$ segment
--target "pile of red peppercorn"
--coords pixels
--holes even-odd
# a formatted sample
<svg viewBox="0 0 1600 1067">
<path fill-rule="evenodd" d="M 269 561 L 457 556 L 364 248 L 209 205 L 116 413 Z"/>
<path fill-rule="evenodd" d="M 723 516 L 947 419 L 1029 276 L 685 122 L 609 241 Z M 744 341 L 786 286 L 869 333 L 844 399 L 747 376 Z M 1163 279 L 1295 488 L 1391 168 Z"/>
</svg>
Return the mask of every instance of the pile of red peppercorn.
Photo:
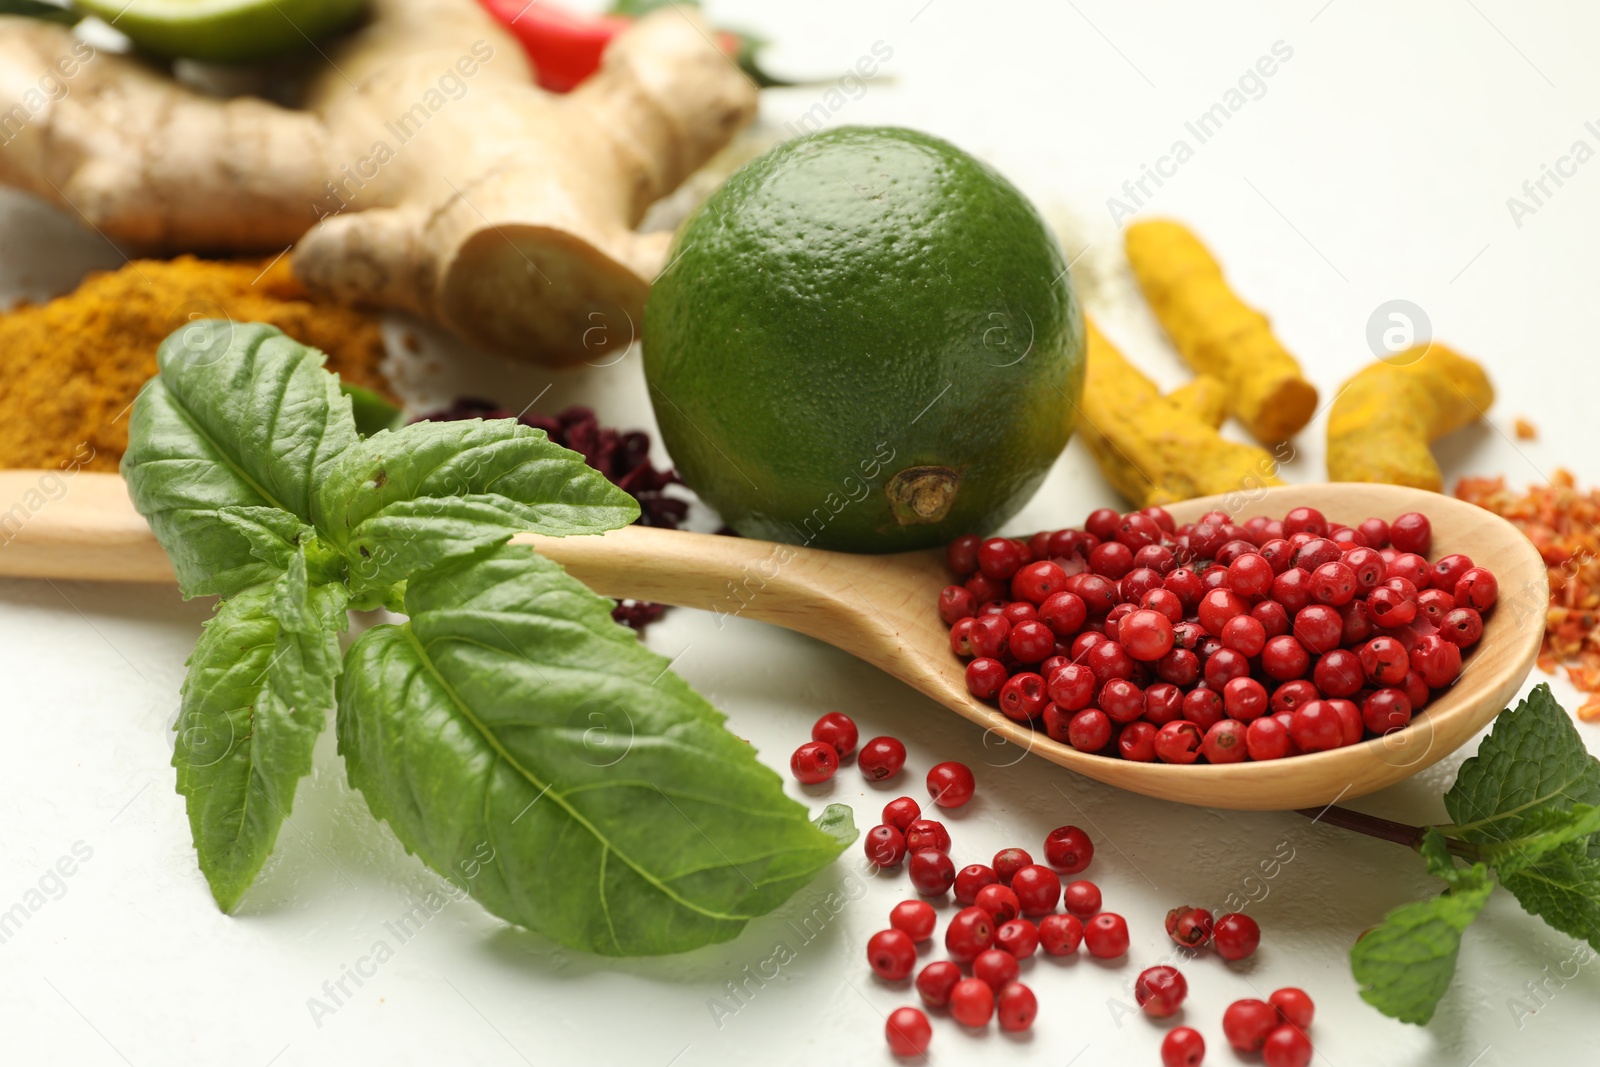
<svg viewBox="0 0 1600 1067">
<path fill-rule="evenodd" d="M 1068 825 L 1052 830 L 1043 841 L 1044 865 L 1020 847 L 1003 848 L 987 864 L 974 863 L 957 870 L 951 857 L 952 837 L 942 821 L 925 818 L 918 800 L 902 795 L 884 805 L 880 823 L 863 835 L 864 854 L 879 871 L 905 866 L 918 899 L 902 900 L 889 911 L 889 927 L 871 935 L 865 950 L 870 968 L 884 982 L 904 982 L 917 969 L 917 944 L 933 939 L 939 916 L 930 901 L 952 892 L 960 908 L 947 922 L 944 939 L 948 959 L 929 962 L 917 972 L 914 984 L 925 1006 L 947 1014 L 968 1029 L 982 1030 L 996 1017 L 1002 1030 L 1017 1033 L 1029 1030 L 1039 1012 L 1033 989 L 1020 981 L 1021 963 L 1042 948 L 1049 957 L 1072 957 L 1082 945 L 1096 959 L 1117 960 L 1129 953 L 1130 933 L 1124 916 L 1105 910 L 1099 885 L 1081 878 L 1064 884 L 1062 876 L 1083 873 L 1095 858 L 1093 841 L 1083 829 Z M 1239 1051 L 1261 1053 L 1266 1067 L 1308 1067 L 1313 1051 L 1306 1033 L 1314 1010 L 1310 997 L 1298 988 L 1276 990 L 1268 1000 L 1235 1001 L 1223 1015 L 1223 1033 Z M 1166 915 L 1167 935 L 1190 957 L 1209 946 L 1226 961 L 1251 957 L 1261 942 L 1261 928 L 1247 915 L 1232 912 L 1216 918 L 1206 909 L 1184 905 Z M 793 753 L 790 770 L 805 785 L 827 782 L 857 750 L 860 729 L 849 715 L 831 711 L 812 724 L 812 739 Z M 1161 1020 L 1176 1015 L 1188 993 L 1188 982 L 1176 967 L 1158 964 L 1141 972 L 1134 985 L 1135 1000 L 1146 1015 Z M 923 1058 L 932 1040 L 932 1025 L 923 1009 L 903 1005 L 888 1016 L 884 1032 L 892 1053 Z M 970 767 L 948 760 L 929 769 L 925 785 L 934 806 L 959 808 L 974 798 L 976 783 Z M 879 736 L 861 747 L 858 759 L 867 778 L 882 780 L 902 771 L 907 751 L 896 738 Z M 1164 1067 L 1199 1067 L 1205 1052 L 1204 1038 L 1193 1028 L 1177 1027 L 1166 1034 L 1160 1050 Z"/>
<path fill-rule="evenodd" d="M 1102 892 L 1094 882 L 1080 879 L 1062 885 L 1062 876 L 1084 872 L 1094 858 L 1093 840 L 1078 826 L 1059 826 L 1043 842 L 1046 865 L 1035 864 L 1026 849 L 1011 847 L 997 853 L 990 864 L 971 864 L 956 872 L 949 856 L 950 836 L 940 822 L 922 819 L 919 804 L 908 796 L 887 803 L 882 822 L 865 837 L 865 854 L 879 868 L 899 867 L 911 847 L 910 880 L 921 898 L 941 898 L 951 890 L 961 908 L 947 922 L 944 939 L 948 959 L 931 961 L 916 973 L 914 985 L 926 1008 L 946 1012 L 964 1027 L 983 1030 L 996 1015 L 1003 1031 L 1029 1030 L 1039 1009 L 1034 992 L 1019 980 L 1021 963 L 1042 948 L 1049 957 L 1071 957 L 1081 946 L 1098 959 L 1115 960 L 1127 955 L 1131 938 L 1123 916 L 1102 910 Z M 1267 1067 L 1307 1067 L 1313 1050 L 1307 1034 L 1314 1006 L 1303 990 L 1283 988 L 1264 1001 L 1244 1000 L 1231 1005 L 1223 1017 L 1224 1036 L 1239 1051 L 1261 1052 Z M 928 899 L 909 899 L 891 908 L 888 927 L 869 938 L 866 952 L 870 968 L 885 982 L 905 981 L 917 967 L 917 944 L 933 939 L 938 915 Z M 1206 909 L 1185 906 L 1172 909 L 1165 920 L 1168 934 L 1190 959 L 1209 945 L 1228 961 L 1245 960 L 1258 948 L 1262 933 L 1254 920 L 1238 912 L 1215 919 Z M 1139 1008 L 1154 1020 L 1176 1016 L 1188 992 L 1188 982 L 1176 967 L 1160 964 L 1140 972 L 1133 989 Z M 889 1014 L 884 1031 L 891 1050 L 899 1056 L 924 1056 L 932 1040 L 932 1026 L 924 1010 L 906 1005 Z M 1167 1034 L 1160 1050 L 1165 1067 L 1198 1067 L 1206 1045 L 1197 1030 L 1180 1026 Z"/>
<path fill-rule="evenodd" d="M 1115 959 L 1127 953 L 1130 937 L 1123 917 L 1101 910 L 1102 894 L 1092 881 L 1074 881 L 1063 888 L 1059 872 L 1080 873 L 1093 860 L 1093 844 L 1081 828 L 1066 826 L 1051 832 L 1044 844 L 1047 866 L 1035 863 L 1022 848 L 1003 848 L 989 864 L 970 864 L 957 872 L 949 855 L 950 836 L 941 823 L 923 819 L 915 799 L 900 796 L 884 807 L 882 824 L 868 833 L 864 845 L 869 860 L 882 869 L 899 866 L 910 849 L 909 878 L 921 897 L 941 898 L 951 890 L 961 907 L 947 922 L 944 940 L 949 959 L 927 963 L 916 976 L 915 986 L 926 1007 L 946 1010 L 963 1026 L 981 1030 L 997 1015 L 1001 1030 L 1018 1033 L 1030 1029 L 1039 1009 L 1033 990 L 1018 980 L 1021 962 L 1041 948 L 1050 956 L 1071 956 L 1082 943 L 1098 958 Z M 908 979 L 916 965 L 916 944 L 933 938 L 938 916 L 927 899 L 901 901 L 890 911 L 890 927 L 873 935 L 867 946 L 868 963 L 879 977 L 890 982 Z M 932 1039 L 928 1016 L 916 1007 L 902 1007 L 889 1015 L 885 1034 L 892 1051 L 903 1056 L 922 1056 Z M 950 791 L 930 773 L 929 791 L 940 804 Z"/>
<path fill-rule="evenodd" d="M 1331 523 L 1316 509 L 1298 506 L 1279 521 L 1256 516 L 1239 525 L 1219 510 L 1179 527 L 1162 507 L 1121 514 L 1106 508 L 1090 514 L 1083 528 L 1041 532 L 1028 539 L 962 537 L 948 546 L 947 563 L 959 582 L 943 589 L 938 604 L 954 653 L 967 660 L 967 687 L 977 699 L 997 702 L 1002 712 L 1084 752 L 1139 761 L 1237 763 L 1332 749 L 1404 727 L 1432 696 L 1460 676 L 1463 652 L 1477 643 L 1499 590 L 1494 574 L 1459 553 L 1428 562 L 1432 536 L 1428 517 L 1412 512 L 1388 522 L 1372 517 L 1353 527 Z"/>
</svg>

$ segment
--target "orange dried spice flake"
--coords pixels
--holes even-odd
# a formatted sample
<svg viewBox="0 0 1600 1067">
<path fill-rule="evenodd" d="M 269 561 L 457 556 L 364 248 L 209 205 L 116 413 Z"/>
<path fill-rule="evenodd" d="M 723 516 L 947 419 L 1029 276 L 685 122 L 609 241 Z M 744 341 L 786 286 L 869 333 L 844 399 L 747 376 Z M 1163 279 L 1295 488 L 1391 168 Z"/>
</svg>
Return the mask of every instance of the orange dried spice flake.
<svg viewBox="0 0 1600 1067">
<path fill-rule="evenodd" d="M 1457 484 L 1456 497 L 1504 516 L 1526 534 L 1540 552 L 1547 567 L 1550 591 L 1545 637 L 1538 663 L 1549 674 L 1563 667 L 1570 681 L 1581 691 L 1592 694 L 1577 713 L 1585 721 L 1600 719 L 1600 490 L 1579 490 L 1571 472 L 1558 469 L 1548 486 L 1532 486 L 1522 495 L 1507 488 L 1504 478 L 1464 478 Z"/>
</svg>

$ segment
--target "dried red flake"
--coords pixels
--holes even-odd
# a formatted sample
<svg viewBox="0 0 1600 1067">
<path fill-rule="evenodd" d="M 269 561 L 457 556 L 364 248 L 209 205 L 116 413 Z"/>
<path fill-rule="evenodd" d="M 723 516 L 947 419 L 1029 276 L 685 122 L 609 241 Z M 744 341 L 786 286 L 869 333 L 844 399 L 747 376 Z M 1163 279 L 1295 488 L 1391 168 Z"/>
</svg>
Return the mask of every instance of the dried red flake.
<svg viewBox="0 0 1600 1067">
<path fill-rule="evenodd" d="M 1523 494 L 1507 489 L 1504 478 L 1464 478 L 1458 483 L 1455 496 L 1501 515 L 1522 530 L 1540 552 L 1547 567 L 1550 592 L 1545 638 L 1537 665 L 1550 674 L 1563 668 L 1573 685 L 1585 693 L 1600 694 L 1600 490 L 1579 490 L 1570 471 L 1557 470 L 1548 486 L 1532 486 Z M 1600 695 L 1590 697 L 1577 712 L 1586 721 L 1600 719 Z"/>
</svg>

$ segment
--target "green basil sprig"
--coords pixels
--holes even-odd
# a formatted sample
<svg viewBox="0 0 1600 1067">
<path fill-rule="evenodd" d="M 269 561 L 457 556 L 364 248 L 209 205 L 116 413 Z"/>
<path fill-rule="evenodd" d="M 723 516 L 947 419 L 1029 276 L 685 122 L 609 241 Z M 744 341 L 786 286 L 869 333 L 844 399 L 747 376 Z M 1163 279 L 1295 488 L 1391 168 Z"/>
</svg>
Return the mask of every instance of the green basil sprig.
<svg viewBox="0 0 1600 1067">
<path fill-rule="evenodd" d="M 750 918 L 769 912 L 834 859 L 857 835 L 846 808 L 831 806 L 814 824 L 714 709 L 610 617 L 610 604 L 510 537 L 517 531 L 591 535 L 636 519 L 638 504 L 572 453 L 513 420 L 413 425 L 363 438 L 323 356 L 264 325 L 207 321 L 170 336 L 158 353 L 159 372 L 135 403 L 122 470 L 134 501 L 172 560 L 184 595 L 223 597 L 188 663 L 174 759 L 201 870 L 223 910 L 232 910 L 270 853 L 330 710 L 351 782 L 412 853 L 459 884 L 493 913 L 571 946 L 614 956 L 678 952 L 734 937 Z M 381 605 L 405 612 L 407 622 L 372 628 L 340 655 L 348 609 Z"/>
</svg>

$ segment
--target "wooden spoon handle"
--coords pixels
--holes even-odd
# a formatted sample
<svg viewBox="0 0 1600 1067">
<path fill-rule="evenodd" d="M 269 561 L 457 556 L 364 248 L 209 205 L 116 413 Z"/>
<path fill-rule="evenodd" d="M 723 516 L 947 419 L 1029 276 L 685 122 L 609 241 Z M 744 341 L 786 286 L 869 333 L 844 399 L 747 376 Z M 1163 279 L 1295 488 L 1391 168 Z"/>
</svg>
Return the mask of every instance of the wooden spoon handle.
<svg viewBox="0 0 1600 1067">
<path fill-rule="evenodd" d="M 519 534 L 513 539 L 562 564 L 575 577 L 600 594 L 702 609 L 722 615 L 740 615 L 810 632 L 822 622 L 811 617 L 821 608 L 817 575 L 833 555 L 764 541 L 652 528 L 633 525 L 598 536 L 554 537 Z"/>
<path fill-rule="evenodd" d="M 82 471 L 70 473 L 46 470 L 0 470 L 0 576 L 140 582 L 174 582 L 172 567 L 143 517 L 134 510 L 120 476 Z"/>
<path fill-rule="evenodd" d="M 602 595 L 655 601 L 768 621 L 809 632 L 826 631 L 822 575 L 844 557 L 760 541 L 632 526 L 598 536 L 560 538 L 519 535 L 515 541 L 532 545 Z M 120 477 L 107 473 L 0 470 L 0 576 L 139 582 L 173 582 L 176 576 L 143 517 L 135 511 Z"/>
</svg>

